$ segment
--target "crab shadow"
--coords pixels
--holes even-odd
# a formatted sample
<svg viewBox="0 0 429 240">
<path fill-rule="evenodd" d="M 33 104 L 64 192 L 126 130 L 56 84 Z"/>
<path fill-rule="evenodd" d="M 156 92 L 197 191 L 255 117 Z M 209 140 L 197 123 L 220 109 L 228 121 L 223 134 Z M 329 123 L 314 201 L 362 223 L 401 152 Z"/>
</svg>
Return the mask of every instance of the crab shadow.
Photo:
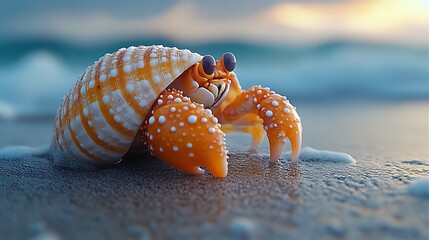
<svg viewBox="0 0 429 240">
<path fill-rule="evenodd" d="M 282 181 L 286 180 L 290 185 L 298 185 L 301 175 L 298 163 L 292 163 L 287 160 L 283 160 L 275 162 L 271 162 L 267 156 L 249 152 L 229 153 L 228 168 L 229 168 L 226 180 L 230 178 L 237 180 L 241 180 L 250 179 L 248 177 L 270 179 L 274 181 Z M 131 153 L 126 155 L 123 160 L 115 168 L 126 171 L 151 172 L 157 172 L 163 176 L 166 174 L 177 177 L 189 176 L 196 177 L 201 175 L 190 175 L 174 168 L 148 153 L 147 151 L 143 153 Z M 219 178 L 215 178 L 207 171 L 202 175 L 206 178 L 211 178 L 215 180 L 222 180 Z"/>
</svg>

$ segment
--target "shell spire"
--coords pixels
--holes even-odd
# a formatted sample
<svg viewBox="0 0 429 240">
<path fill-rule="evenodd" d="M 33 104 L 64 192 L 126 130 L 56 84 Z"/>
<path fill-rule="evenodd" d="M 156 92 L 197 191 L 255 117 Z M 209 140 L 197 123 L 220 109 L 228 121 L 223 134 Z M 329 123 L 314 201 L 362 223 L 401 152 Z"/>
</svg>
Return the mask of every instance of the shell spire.
<svg viewBox="0 0 429 240">
<path fill-rule="evenodd" d="M 54 126 L 53 141 L 51 145 L 54 163 L 58 162 L 63 163 L 72 159 L 88 160 L 97 164 L 110 164 L 118 162 L 131 146 L 135 137 L 155 100 L 177 77 L 194 64 L 201 60 L 202 56 L 187 50 L 182 50 L 157 45 L 122 48 L 112 54 L 107 54 L 102 57 L 91 66 L 87 68 L 69 92 L 64 97 L 56 115 Z"/>
</svg>

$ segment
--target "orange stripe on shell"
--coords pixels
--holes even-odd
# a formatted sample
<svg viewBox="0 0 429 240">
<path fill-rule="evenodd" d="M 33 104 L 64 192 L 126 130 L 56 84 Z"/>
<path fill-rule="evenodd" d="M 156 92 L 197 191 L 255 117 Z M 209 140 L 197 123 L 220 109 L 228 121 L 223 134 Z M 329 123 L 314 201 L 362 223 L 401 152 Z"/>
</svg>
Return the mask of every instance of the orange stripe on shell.
<svg viewBox="0 0 429 240">
<path fill-rule="evenodd" d="M 79 129 L 83 129 L 93 142 L 107 150 L 118 152 L 125 154 L 130 147 L 139 129 L 139 123 L 134 129 L 130 129 L 130 124 L 125 125 L 121 124 L 131 120 L 141 119 L 142 123 L 152 104 L 157 97 L 170 83 L 191 66 L 201 60 L 201 56 L 188 50 L 180 50 L 176 48 L 168 48 L 160 46 L 141 46 L 131 49 L 121 49 L 113 54 L 107 54 L 89 67 L 63 100 L 57 112 L 57 116 L 52 143 L 52 149 L 57 152 L 52 156 L 60 156 L 63 151 L 65 156 L 71 155 L 76 156 L 88 155 L 88 151 L 80 146 L 79 140 L 73 141 L 70 136 L 65 136 L 64 131 L 72 121 L 83 114 L 85 107 L 90 110 L 90 106 L 100 109 L 96 111 L 89 111 L 89 115 L 81 119 Z M 113 97 L 112 92 L 116 92 L 116 99 L 121 96 L 124 102 L 115 101 L 115 105 L 128 106 L 135 111 L 131 115 L 121 114 L 111 107 L 111 102 L 107 101 Z M 98 139 L 98 132 L 101 128 L 121 137 L 121 142 L 109 142 L 107 146 Z M 99 130 L 87 123 L 95 118 L 103 120 L 107 126 L 98 126 Z M 79 153 L 71 149 L 70 145 L 76 142 Z M 101 161 L 113 163 L 115 159 L 108 159 L 101 157 Z M 160 76 L 160 81 L 154 81 L 154 71 Z M 132 83 L 133 91 L 127 90 L 127 83 Z M 125 61 L 124 59 L 127 50 L 131 53 Z M 160 64 L 150 64 L 155 58 Z M 132 69 L 123 69 L 129 63 Z M 115 116 L 121 118 L 124 122 L 118 122 Z M 93 160 L 101 156 L 92 156 Z"/>
</svg>

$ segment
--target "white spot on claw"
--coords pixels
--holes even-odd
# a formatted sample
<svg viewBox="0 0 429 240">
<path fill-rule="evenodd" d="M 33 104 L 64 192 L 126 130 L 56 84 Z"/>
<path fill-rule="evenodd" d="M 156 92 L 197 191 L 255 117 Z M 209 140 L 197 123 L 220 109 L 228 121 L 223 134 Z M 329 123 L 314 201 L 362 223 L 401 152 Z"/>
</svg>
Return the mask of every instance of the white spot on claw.
<svg viewBox="0 0 429 240">
<path fill-rule="evenodd" d="M 153 116 L 152 115 L 149 119 L 148 123 L 151 124 L 153 124 L 155 121 L 155 117 Z"/>
<path fill-rule="evenodd" d="M 284 112 L 286 113 L 290 113 L 290 110 L 288 108 L 284 108 Z"/>
<path fill-rule="evenodd" d="M 273 112 L 269 110 L 267 110 L 265 114 L 268 118 L 269 117 L 273 116 Z"/>
<path fill-rule="evenodd" d="M 116 69 L 112 69 L 109 74 L 110 77 L 115 77 L 117 74 L 117 70 Z"/>
<path fill-rule="evenodd" d="M 275 101 L 273 101 L 270 103 L 274 106 L 278 106 L 278 102 L 274 100 Z"/>
<path fill-rule="evenodd" d="M 212 127 L 207 130 L 211 133 L 214 133 L 215 131 L 216 130 Z"/>
<path fill-rule="evenodd" d="M 170 128 L 171 133 L 172 132 L 175 132 L 176 130 L 176 128 L 174 126 Z"/>
<path fill-rule="evenodd" d="M 187 120 L 188 122 L 192 124 L 195 123 L 196 123 L 197 119 L 198 118 L 194 115 L 190 115 Z"/>
<path fill-rule="evenodd" d="M 166 119 L 162 114 L 158 119 L 158 122 L 161 124 L 165 123 Z"/>
<path fill-rule="evenodd" d="M 131 71 L 131 66 L 130 65 L 126 65 L 123 67 L 123 71 L 127 73 L 130 73 Z"/>
<path fill-rule="evenodd" d="M 173 146 L 173 151 L 176 152 L 180 149 L 176 146 Z"/>
<path fill-rule="evenodd" d="M 187 143 L 186 147 L 187 145 L 187 148 L 192 148 L 193 144 L 192 146 L 192 143 Z"/>
<path fill-rule="evenodd" d="M 102 99 L 102 101 L 106 104 L 108 104 L 109 100 L 110 100 L 108 95 L 104 95 Z"/>
<path fill-rule="evenodd" d="M 200 120 L 204 123 L 208 122 L 207 121 L 207 118 L 203 118 Z"/>
</svg>

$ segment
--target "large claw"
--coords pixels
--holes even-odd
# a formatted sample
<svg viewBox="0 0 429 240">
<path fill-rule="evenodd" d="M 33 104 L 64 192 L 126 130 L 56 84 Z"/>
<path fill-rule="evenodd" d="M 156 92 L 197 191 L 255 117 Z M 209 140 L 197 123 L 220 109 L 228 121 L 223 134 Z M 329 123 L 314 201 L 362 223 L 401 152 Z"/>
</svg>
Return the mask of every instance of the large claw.
<svg viewBox="0 0 429 240">
<path fill-rule="evenodd" d="M 285 97 L 274 93 L 267 88 L 263 88 L 259 86 L 255 86 L 243 92 L 235 98 L 233 102 L 224 109 L 221 119 L 227 121 L 233 121 L 239 119 L 243 115 L 247 113 L 256 113 L 263 121 L 263 125 L 268 137 L 270 146 L 270 160 L 275 161 L 279 159 L 283 151 L 287 137 L 290 141 L 292 150 L 292 162 L 296 162 L 299 157 L 301 147 L 302 129 L 300 118 L 296 110 Z"/>
<path fill-rule="evenodd" d="M 300 118 L 295 109 L 287 100 L 279 95 L 275 94 L 269 96 L 261 101 L 257 106 L 258 110 L 258 114 L 263 120 L 264 129 L 266 130 L 270 146 L 270 159 L 274 161 L 279 159 L 283 151 L 286 141 L 286 137 L 290 140 L 292 152 L 292 161 L 296 162 L 299 157 L 301 146 L 302 128 Z"/>
<path fill-rule="evenodd" d="M 215 118 L 210 110 L 204 109 L 203 105 L 191 102 L 189 98 L 182 96 L 181 92 L 174 90 L 165 90 L 160 96 L 154 105 L 153 111 L 146 122 L 143 126 L 144 139 L 149 147 L 150 153 L 178 169 L 193 174 L 200 174 L 204 172 L 199 166 L 203 166 L 216 177 L 225 177 L 227 174 L 227 152 L 225 144 L 224 134 L 220 128 L 217 118 Z"/>
</svg>

